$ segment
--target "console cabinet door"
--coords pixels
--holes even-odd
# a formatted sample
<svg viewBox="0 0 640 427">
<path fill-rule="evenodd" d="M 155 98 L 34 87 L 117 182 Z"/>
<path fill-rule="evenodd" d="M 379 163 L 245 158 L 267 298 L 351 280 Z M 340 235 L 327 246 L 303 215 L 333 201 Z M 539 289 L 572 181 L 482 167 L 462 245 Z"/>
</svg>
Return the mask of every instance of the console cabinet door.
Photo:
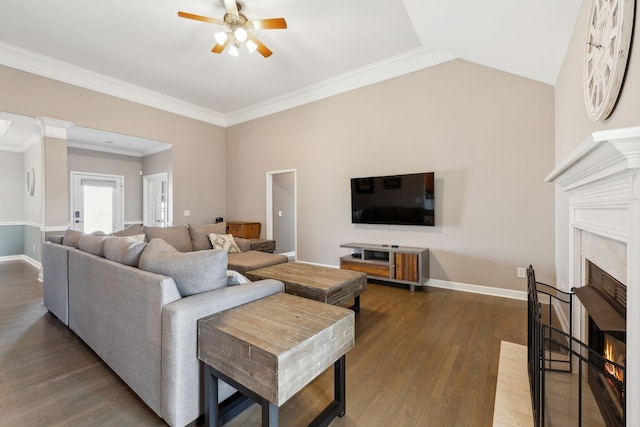
<svg viewBox="0 0 640 427">
<path fill-rule="evenodd" d="M 419 282 L 418 254 L 402 253 L 394 253 L 394 260 L 393 267 L 394 279 L 415 282 Z"/>
</svg>

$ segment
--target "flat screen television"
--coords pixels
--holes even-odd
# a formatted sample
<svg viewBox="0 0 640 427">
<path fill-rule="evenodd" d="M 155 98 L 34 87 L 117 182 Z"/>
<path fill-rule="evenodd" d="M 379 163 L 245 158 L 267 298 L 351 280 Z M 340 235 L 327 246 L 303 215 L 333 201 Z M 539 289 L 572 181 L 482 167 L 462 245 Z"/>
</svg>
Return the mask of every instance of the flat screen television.
<svg viewBox="0 0 640 427">
<path fill-rule="evenodd" d="M 358 178 L 351 178 L 352 223 L 359 224 L 386 224 L 435 226 L 434 172 Z"/>
</svg>

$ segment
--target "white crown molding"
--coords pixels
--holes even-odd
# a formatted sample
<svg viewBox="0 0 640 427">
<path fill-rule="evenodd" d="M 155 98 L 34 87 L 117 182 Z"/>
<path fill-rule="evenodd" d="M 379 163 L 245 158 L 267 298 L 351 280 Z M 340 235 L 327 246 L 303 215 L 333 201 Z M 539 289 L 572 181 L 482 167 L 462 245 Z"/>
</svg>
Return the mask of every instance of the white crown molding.
<svg viewBox="0 0 640 427">
<path fill-rule="evenodd" d="M 235 125 L 289 109 L 383 81 L 389 79 L 456 59 L 453 55 L 448 54 L 423 48 L 417 48 L 387 59 L 349 72 L 323 81 L 310 86 L 237 111 L 232 112 L 227 115 L 227 126 Z"/>
<path fill-rule="evenodd" d="M 42 136 L 64 140 L 68 140 L 68 135 L 67 133 L 68 129 L 72 127 L 74 123 L 67 121 L 46 117 L 40 116 L 36 118 L 39 120 L 39 124 L 42 130 Z"/>
<path fill-rule="evenodd" d="M 149 154 L 128 150 L 118 149 L 102 146 L 98 148 L 94 145 L 81 142 L 73 141 L 67 141 L 67 147 L 69 147 L 87 150 L 104 152 L 108 153 L 121 155 L 140 158 L 145 156 Z"/>
<path fill-rule="evenodd" d="M 226 127 L 252 120 L 382 81 L 455 59 L 452 55 L 423 48 L 415 49 L 385 60 L 326 80 L 310 86 L 225 115 L 221 113 L 208 109 L 104 75 L 55 59 L 0 42 L 0 57 L 3 65 L 73 85 L 187 117 L 222 127 Z"/>
<path fill-rule="evenodd" d="M 225 126 L 225 117 L 221 114 L 154 91 L 150 90 L 58 60 L 32 52 L 4 43 L 0 43 L 0 56 L 3 65 L 91 90 L 159 109 L 219 126 Z"/>
</svg>

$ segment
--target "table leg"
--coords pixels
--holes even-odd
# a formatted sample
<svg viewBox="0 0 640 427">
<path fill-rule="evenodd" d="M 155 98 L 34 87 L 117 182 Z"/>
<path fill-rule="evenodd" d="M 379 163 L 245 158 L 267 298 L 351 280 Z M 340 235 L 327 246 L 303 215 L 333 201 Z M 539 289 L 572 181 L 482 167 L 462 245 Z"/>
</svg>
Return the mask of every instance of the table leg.
<svg viewBox="0 0 640 427">
<path fill-rule="evenodd" d="M 355 312 L 359 312 L 360 310 L 360 295 L 359 295 L 354 298 L 354 305 L 351 307 L 350 308 Z"/>
<path fill-rule="evenodd" d="M 213 373 L 209 365 L 204 364 L 204 370 L 205 382 L 204 386 L 205 402 L 205 425 L 208 427 L 219 427 L 219 416 L 218 393 L 218 378 Z"/>
<path fill-rule="evenodd" d="M 345 354 L 334 363 L 334 400 L 339 404 L 338 416 L 343 417 L 346 411 L 346 369 Z"/>
<path fill-rule="evenodd" d="M 262 409 L 262 426 L 274 427 L 278 427 L 279 422 L 279 418 L 278 407 L 274 404 L 266 400 L 267 399 L 262 399 L 261 403 Z"/>
</svg>

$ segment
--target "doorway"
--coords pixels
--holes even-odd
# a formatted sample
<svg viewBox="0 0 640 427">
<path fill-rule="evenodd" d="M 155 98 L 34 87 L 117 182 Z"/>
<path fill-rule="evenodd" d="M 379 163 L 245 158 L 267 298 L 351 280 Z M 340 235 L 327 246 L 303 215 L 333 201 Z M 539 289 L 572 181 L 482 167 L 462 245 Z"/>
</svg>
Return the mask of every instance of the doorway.
<svg viewBox="0 0 640 427">
<path fill-rule="evenodd" d="M 266 235 L 267 239 L 272 239 L 276 241 L 276 253 L 282 254 L 288 256 L 290 260 L 296 260 L 297 240 L 297 224 L 296 169 L 289 170 L 267 172 L 267 190 Z"/>
<path fill-rule="evenodd" d="M 146 175 L 143 178 L 143 226 L 164 227 L 170 226 L 168 190 L 168 172 L 156 173 L 158 174 Z"/>
<path fill-rule="evenodd" d="M 124 221 L 124 177 L 119 175 L 93 174 L 71 171 L 71 181 L 71 217 L 70 222 L 74 230 L 89 233 L 100 231 L 108 233 L 122 229 Z"/>
</svg>

